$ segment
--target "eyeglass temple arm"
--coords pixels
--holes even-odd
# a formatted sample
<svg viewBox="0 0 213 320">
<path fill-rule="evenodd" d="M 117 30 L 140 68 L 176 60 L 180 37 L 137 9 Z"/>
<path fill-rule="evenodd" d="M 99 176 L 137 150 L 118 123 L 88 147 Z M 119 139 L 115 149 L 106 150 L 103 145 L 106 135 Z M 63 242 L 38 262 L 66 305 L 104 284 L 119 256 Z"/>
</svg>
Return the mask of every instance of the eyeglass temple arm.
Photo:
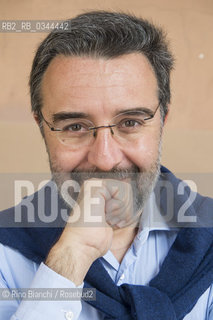
<svg viewBox="0 0 213 320">
<path fill-rule="evenodd" d="M 155 115 L 159 107 L 160 107 L 161 101 L 159 101 L 159 103 L 156 109 L 153 114 L 143 120 L 149 120 L 153 118 L 154 118 Z"/>
<path fill-rule="evenodd" d="M 50 129 L 52 131 L 62 131 L 62 129 L 56 128 L 53 127 L 52 124 L 49 123 L 44 117 L 41 111 L 39 112 L 41 117 Z"/>
</svg>

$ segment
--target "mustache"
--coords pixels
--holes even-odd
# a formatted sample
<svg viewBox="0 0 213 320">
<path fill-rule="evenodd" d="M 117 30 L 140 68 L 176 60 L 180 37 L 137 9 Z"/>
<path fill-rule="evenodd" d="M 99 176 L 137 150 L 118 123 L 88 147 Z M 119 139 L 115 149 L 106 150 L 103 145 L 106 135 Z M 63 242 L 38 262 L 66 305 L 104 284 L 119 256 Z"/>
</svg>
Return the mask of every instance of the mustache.
<svg viewBox="0 0 213 320">
<path fill-rule="evenodd" d="M 102 171 L 96 168 L 88 170 L 84 170 L 74 169 L 74 170 L 70 172 L 70 177 L 73 179 L 79 180 L 79 178 L 84 180 L 88 180 L 93 178 L 104 179 L 124 179 L 131 178 L 136 176 L 136 174 L 141 173 L 139 168 L 137 166 L 133 166 L 130 168 L 113 168 L 112 170 L 108 171 Z"/>
</svg>

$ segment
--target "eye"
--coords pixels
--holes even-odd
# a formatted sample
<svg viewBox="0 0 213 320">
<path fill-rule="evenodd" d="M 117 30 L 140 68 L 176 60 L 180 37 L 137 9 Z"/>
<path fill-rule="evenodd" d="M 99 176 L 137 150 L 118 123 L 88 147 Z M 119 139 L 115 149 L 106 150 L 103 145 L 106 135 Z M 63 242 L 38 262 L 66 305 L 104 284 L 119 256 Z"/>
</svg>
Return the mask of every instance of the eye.
<svg viewBox="0 0 213 320">
<path fill-rule="evenodd" d="M 74 131 L 80 131 L 82 129 L 82 125 L 80 124 L 72 124 L 74 125 L 70 125 L 67 129 L 67 130 Z"/>
<path fill-rule="evenodd" d="M 63 131 L 66 132 L 84 132 L 88 131 L 88 126 L 84 125 L 80 123 L 73 123 L 71 124 L 67 124 L 64 128 L 63 126 Z"/>
<path fill-rule="evenodd" d="M 144 122 L 140 119 L 122 119 L 124 120 L 120 121 L 119 126 L 118 124 L 119 128 L 124 129 L 138 128 L 142 126 Z"/>
<path fill-rule="evenodd" d="M 123 124 L 122 125 L 122 126 L 127 127 L 134 127 L 139 123 L 135 120 L 131 119 L 127 120 L 125 120 Z"/>
</svg>

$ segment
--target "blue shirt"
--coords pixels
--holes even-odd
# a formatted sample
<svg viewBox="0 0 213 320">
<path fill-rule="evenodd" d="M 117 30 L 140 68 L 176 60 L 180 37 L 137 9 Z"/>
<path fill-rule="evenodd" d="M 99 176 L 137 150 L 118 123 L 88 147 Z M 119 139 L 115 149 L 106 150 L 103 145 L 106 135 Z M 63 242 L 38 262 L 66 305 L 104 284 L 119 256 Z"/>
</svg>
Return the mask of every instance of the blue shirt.
<svg viewBox="0 0 213 320">
<path fill-rule="evenodd" d="M 150 281 L 159 271 L 160 267 L 176 237 L 178 230 L 169 228 L 165 222 L 159 223 L 157 227 L 150 226 L 150 220 L 152 215 L 157 209 L 154 203 L 152 194 L 143 213 L 139 230 L 131 246 L 120 264 L 109 250 L 101 260 L 103 265 L 115 283 L 119 285 L 124 283 L 148 285 Z M 29 260 L 15 250 L 0 244 L 0 288 L 76 288 L 75 284 L 58 274 L 42 263 L 39 265 L 34 262 Z M 10 301 L 0 300 L 0 319 L 5 320 L 45 320 L 50 319 L 65 320 L 101 320 L 105 317 L 85 302 L 80 300 L 76 301 L 21 301 L 15 299 Z M 213 286 L 211 286 L 200 298 L 190 313 L 183 320 L 213 320 Z M 78 287 L 83 288 L 83 284 Z"/>
</svg>

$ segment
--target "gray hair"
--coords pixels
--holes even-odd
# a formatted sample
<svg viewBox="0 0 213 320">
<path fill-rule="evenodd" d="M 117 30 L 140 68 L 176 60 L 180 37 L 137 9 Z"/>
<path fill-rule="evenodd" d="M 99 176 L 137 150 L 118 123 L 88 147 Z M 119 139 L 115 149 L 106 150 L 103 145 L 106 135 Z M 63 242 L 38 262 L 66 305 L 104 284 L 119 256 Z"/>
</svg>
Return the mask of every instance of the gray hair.
<svg viewBox="0 0 213 320">
<path fill-rule="evenodd" d="M 128 14 L 102 11 L 95 11 L 79 15 L 76 17 L 67 21 L 70 27 L 70 31 L 62 31 L 54 30 L 46 37 L 40 45 L 36 53 L 33 63 L 29 81 L 31 98 L 32 111 L 39 116 L 42 105 L 41 87 L 42 79 L 46 70 L 52 59 L 58 55 L 71 56 L 84 56 L 111 59 L 127 54 L 134 53 L 141 53 L 146 56 L 154 71 L 158 82 L 158 94 L 161 105 L 161 113 L 163 121 L 168 111 L 168 105 L 170 102 L 170 73 L 173 67 L 174 58 L 169 50 L 165 34 L 163 30 L 146 20 Z"/>
</svg>

